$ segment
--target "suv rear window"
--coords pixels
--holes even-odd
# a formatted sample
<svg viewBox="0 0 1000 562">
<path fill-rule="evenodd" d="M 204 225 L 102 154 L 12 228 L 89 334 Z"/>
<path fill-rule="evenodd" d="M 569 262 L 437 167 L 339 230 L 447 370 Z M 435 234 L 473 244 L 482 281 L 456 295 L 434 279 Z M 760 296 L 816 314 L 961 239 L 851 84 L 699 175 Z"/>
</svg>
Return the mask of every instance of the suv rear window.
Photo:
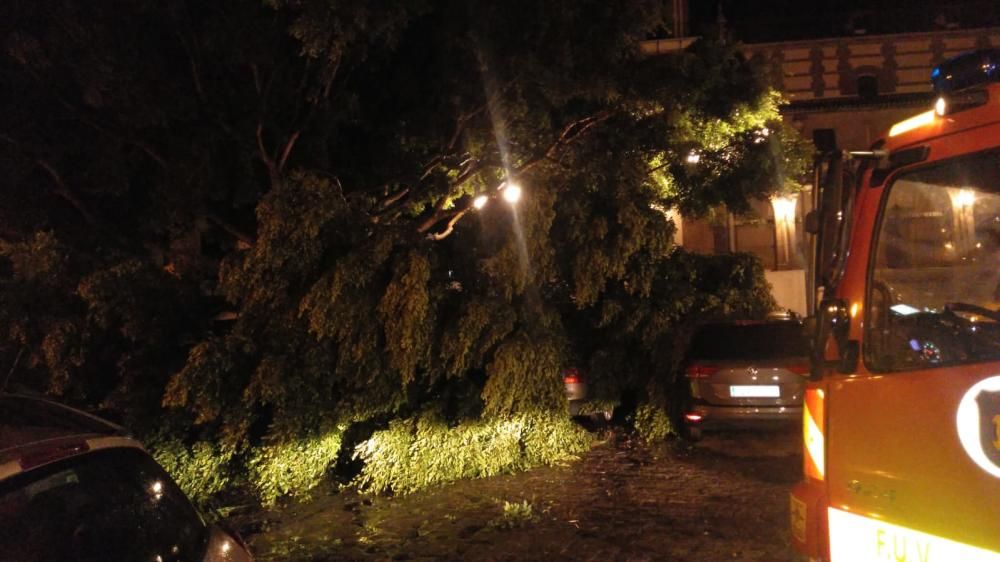
<svg viewBox="0 0 1000 562">
<path fill-rule="evenodd" d="M 691 343 L 689 357 L 696 359 L 719 360 L 738 359 L 772 359 L 786 357 L 803 357 L 809 355 L 809 343 L 803 326 L 795 322 L 776 323 L 718 324 L 705 325 L 698 330 Z"/>
<path fill-rule="evenodd" d="M 188 500 L 161 468 L 142 450 L 122 448 L 103 450 L 75 457 L 23 473 L 0 483 L 0 558 L 22 562 L 119 560 L 160 561 L 200 560 L 204 554 L 208 533 L 205 524 Z"/>
</svg>

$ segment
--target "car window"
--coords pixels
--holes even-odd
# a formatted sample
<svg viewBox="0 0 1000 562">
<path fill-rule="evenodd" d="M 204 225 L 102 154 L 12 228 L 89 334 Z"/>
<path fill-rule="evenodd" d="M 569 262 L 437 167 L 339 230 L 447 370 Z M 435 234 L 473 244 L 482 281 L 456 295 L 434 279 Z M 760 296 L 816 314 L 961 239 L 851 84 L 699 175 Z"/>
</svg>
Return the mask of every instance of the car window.
<svg viewBox="0 0 1000 562">
<path fill-rule="evenodd" d="M 803 326 L 797 323 L 728 324 L 707 325 L 698 330 L 692 341 L 689 356 L 695 359 L 720 360 L 735 359 L 769 359 L 808 356 L 809 344 Z"/>
<path fill-rule="evenodd" d="M 104 450 L 76 457 L 21 474 L 0 484 L 0 557 L 21 562 L 130 560 L 159 562 L 200 560 L 204 553 L 208 533 L 205 524 L 187 499 L 162 469 L 142 450 L 121 448 Z"/>
</svg>

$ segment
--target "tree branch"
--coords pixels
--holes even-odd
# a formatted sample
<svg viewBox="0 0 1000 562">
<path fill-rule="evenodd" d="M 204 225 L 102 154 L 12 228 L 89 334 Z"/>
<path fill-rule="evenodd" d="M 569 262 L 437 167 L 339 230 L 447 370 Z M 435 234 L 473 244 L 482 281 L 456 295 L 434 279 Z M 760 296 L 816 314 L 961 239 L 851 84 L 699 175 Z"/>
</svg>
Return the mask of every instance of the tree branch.
<svg viewBox="0 0 1000 562">
<path fill-rule="evenodd" d="M 81 200 L 69 189 L 56 169 L 46 161 L 41 159 L 37 159 L 36 163 L 51 176 L 56 185 L 54 192 L 72 205 L 83 217 L 88 224 L 92 225 L 96 225 L 97 221 L 95 217 Z"/>
<path fill-rule="evenodd" d="M 281 157 L 277 166 L 278 172 L 283 171 L 288 158 L 296 142 L 300 135 L 301 131 L 297 129 L 291 136 L 286 144 Z"/>
<path fill-rule="evenodd" d="M 510 172 L 510 179 L 523 175 L 541 163 L 547 160 L 555 160 L 561 150 L 583 138 L 592 129 L 612 116 L 613 112 L 609 110 L 603 110 L 592 115 L 572 122 L 563 127 L 557 139 L 542 153 L 531 158 Z M 459 211 L 445 212 L 444 207 L 450 199 L 446 196 L 439 198 L 432 214 L 417 227 L 417 232 L 425 233 L 438 223 L 446 218 L 450 219 L 445 230 L 427 236 L 433 240 L 441 240 L 452 233 L 455 225 L 472 207 L 467 207 Z M 450 187 L 451 193 L 481 171 L 488 164 L 481 161 L 473 161 L 466 169 L 462 171 Z"/>
<path fill-rule="evenodd" d="M 99 132 L 116 138 L 126 144 L 130 144 L 137 147 L 146 154 L 162 168 L 168 168 L 165 159 L 154 149 L 146 142 L 112 130 L 108 127 L 101 124 L 92 118 L 85 112 L 67 100 L 54 89 L 48 86 L 36 72 L 28 70 L 28 73 L 41 85 L 46 88 L 59 104 L 75 115 L 79 120 Z"/>
<path fill-rule="evenodd" d="M 262 94 L 262 87 L 259 72 L 257 65 L 254 63 L 249 65 L 252 71 L 253 78 L 255 89 L 258 95 Z"/>
<path fill-rule="evenodd" d="M 262 161 L 268 169 L 272 182 L 276 181 L 278 175 L 278 171 L 275 162 L 268 152 L 264 145 L 263 134 L 263 127 L 262 123 L 258 122 L 256 133 L 257 144 L 260 157 Z"/>
<path fill-rule="evenodd" d="M 405 197 L 410 193 L 410 188 L 405 188 L 400 191 L 379 202 L 379 206 L 383 211 L 388 210 L 388 208 Z"/>
<path fill-rule="evenodd" d="M 186 4 L 182 2 L 180 8 L 184 13 L 180 17 L 171 10 L 171 14 L 174 18 L 174 24 L 178 27 L 175 31 L 178 38 L 188 58 L 189 66 L 193 84 L 198 98 L 203 104 L 207 104 L 207 98 L 202 85 L 202 81 L 200 76 L 199 65 L 195 52 L 198 48 L 197 42 L 197 38 L 192 28 L 190 12 L 187 8 Z M 185 32 L 189 36 L 185 39 Z M 186 28 L 182 31 L 179 27 Z M 183 19 L 183 24 L 180 20 Z"/>
<path fill-rule="evenodd" d="M 546 151 L 546 158 L 553 158 L 559 149 L 568 145 L 583 137 L 587 132 L 597 125 L 610 118 L 613 113 L 609 110 L 604 110 L 595 114 L 568 124 L 562 130 L 557 141 Z"/>
<path fill-rule="evenodd" d="M 468 206 L 463 209 L 454 213 L 444 230 L 440 232 L 429 234 L 428 238 L 435 241 L 442 240 L 450 235 L 454 230 L 454 228 L 458 221 L 463 217 L 471 210 L 472 206 Z"/>
<path fill-rule="evenodd" d="M 82 201 L 70 190 L 59 172 L 50 163 L 43 159 L 39 158 L 34 158 L 28 151 L 24 149 L 18 141 L 6 134 L 0 133 L 0 139 L 10 144 L 17 150 L 23 153 L 29 160 L 33 160 L 35 164 L 44 170 L 52 179 L 56 186 L 53 192 L 67 201 L 77 210 L 88 224 L 95 226 L 98 222 L 93 214 Z"/>
<path fill-rule="evenodd" d="M 424 220 L 417 228 L 417 232 L 424 233 L 432 227 L 438 222 L 449 215 L 444 211 L 445 207 L 449 201 L 449 197 L 444 196 L 439 199 L 435 205 L 434 211 L 431 216 Z"/>
<path fill-rule="evenodd" d="M 520 78 L 516 77 L 509 81 L 500 88 L 481 105 L 470 112 L 461 114 L 456 121 L 455 129 L 446 147 L 426 164 L 421 179 L 425 178 L 432 172 L 434 167 L 455 151 L 462 134 L 471 121 L 488 110 L 491 106 L 502 98 L 517 81 Z"/>
<path fill-rule="evenodd" d="M 2 392 L 6 387 L 17 368 L 24 353 L 26 347 L 22 345 L 2 384 L 0 384 L 0 392 Z"/>
<path fill-rule="evenodd" d="M 251 246 L 255 243 L 254 237 L 215 214 L 208 214 L 206 218 L 240 241 Z"/>
</svg>

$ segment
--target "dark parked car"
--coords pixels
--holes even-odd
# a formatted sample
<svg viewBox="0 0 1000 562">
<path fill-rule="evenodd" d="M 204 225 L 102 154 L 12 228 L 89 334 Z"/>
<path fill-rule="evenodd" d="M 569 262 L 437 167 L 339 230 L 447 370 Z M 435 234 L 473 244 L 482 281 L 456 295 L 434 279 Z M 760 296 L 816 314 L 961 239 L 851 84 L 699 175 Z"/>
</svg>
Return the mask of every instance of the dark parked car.
<svg viewBox="0 0 1000 562">
<path fill-rule="evenodd" d="M 253 560 L 240 539 L 213 525 L 209 526 L 168 474 L 146 453 L 139 442 L 129 437 L 120 427 L 90 415 L 40 398 L 0 393 L 0 559 L 22 562 L 131 561 L 158 562 L 187 561 L 224 562 L 246 562 Z"/>
<path fill-rule="evenodd" d="M 602 419 L 607 422 L 612 418 L 613 410 L 610 404 L 601 404 L 592 401 L 589 396 L 589 390 L 586 373 L 582 370 L 574 367 L 564 369 L 563 376 L 566 395 L 571 416 L 583 416 L 588 415 L 596 420 Z"/>
<path fill-rule="evenodd" d="M 686 389 L 682 412 L 683 423 L 688 436 L 693 439 L 700 438 L 702 430 L 770 426 L 801 422 L 803 390 L 809 371 L 809 341 L 803 324 L 796 319 L 765 320 L 705 324 L 696 331 L 688 350 L 685 366 Z"/>
</svg>

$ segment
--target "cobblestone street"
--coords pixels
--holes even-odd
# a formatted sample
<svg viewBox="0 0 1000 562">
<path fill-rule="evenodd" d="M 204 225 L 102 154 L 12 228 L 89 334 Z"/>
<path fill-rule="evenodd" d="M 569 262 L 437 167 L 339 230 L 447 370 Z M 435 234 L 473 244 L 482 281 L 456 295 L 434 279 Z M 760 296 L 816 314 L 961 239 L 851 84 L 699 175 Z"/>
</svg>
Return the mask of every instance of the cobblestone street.
<svg viewBox="0 0 1000 562">
<path fill-rule="evenodd" d="M 329 560 L 705 560 L 789 560 L 792 556 L 787 537 L 788 491 L 799 478 L 801 462 L 796 432 L 710 435 L 693 448 L 675 442 L 649 448 L 615 432 L 607 432 L 604 442 L 575 463 L 562 467 L 537 469 L 526 473 L 451 484 L 437 489 L 402 497 L 367 497 L 350 492 L 326 494 L 309 503 L 294 505 L 262 515 L 250 540 L 260 560 L 324 561 Z M 504 516 L 504 503 L 517 504 L 521 511 Z"/>
</svg>

